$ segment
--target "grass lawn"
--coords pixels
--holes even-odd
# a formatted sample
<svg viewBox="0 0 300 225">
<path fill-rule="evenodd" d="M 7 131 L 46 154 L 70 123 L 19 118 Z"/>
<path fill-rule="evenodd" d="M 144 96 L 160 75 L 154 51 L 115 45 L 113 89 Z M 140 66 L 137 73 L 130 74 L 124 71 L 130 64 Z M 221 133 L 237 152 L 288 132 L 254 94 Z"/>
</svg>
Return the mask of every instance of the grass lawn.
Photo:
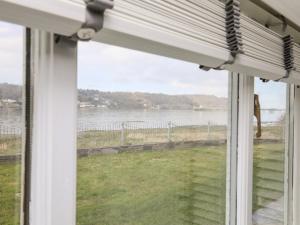
<svg viewBox="0 0 300 225">
<path fill-rule="evenodd" d="M 191 149 L 183 149 L 159 151 L 129 152 L 117 154 L 99 155 L 78 159 L 77 216 L 77 225 L 183 225 L 187 224 L 216 225 L 223 225 L 225 214 L 225 179 L 226 167 L 225 163 L 226 155 L 225 145 L 215 147 L 202 147 Z M 263 207 L 274 199 L 278 199 L 283 194 L 283 145 L 277 144 L 260 144 L 255 146 L 254 165 L 254 187 L 255 191 L 254 202 L 255 210 Z M 18 218 L 18 211 L 20 199 L 19 188 L 19 183 L 16 183 L 16 177 L 19 172 L 19 165 L 13 164 L 0 164 L 0 225 L 14 225 Z"/>
<path fill-rule="evenodd" d="M 226 155 L 225 146 L 188 149 L 173 150 L 125 153 L 110 155 L 100 155 L 79 159 L 78 178 L 78 194 L 77 198 L 78 220 L 78 225 L 171 225 L 179 225 L 205 222 L 206 225 L 223 224 L 225 213 L 225 176 L 226 168 L 225 161 Z"/>
<path fill-rule="evenodd" d="M 253 175 L 254 179 L 253 192 L 254 193 L 253 200 L 253 212 L 263 208 L 268 208 L 273 213 L 269 215 L 269 212 L 258 213 L 260 218 L 269 222 L 265 224 L 283 224 L 283 212 L 284 208 L 283 205 L 283 201 L 274 205 L 275 202 L 279 202 L 279 199 L 282 199 L 284 195 L 284 144 L 270 144 L 266 145 L 255 145 L 254 158 L 254 168 Z M 271 201 L 273 204 L 270 205 Z"/>
<path fill-rule="evenodd" d="M 0 225 L 15 225 L 19 224 L 21 195 L 20 192 L 20 164 L 9 163 L 11 164 L 0 164 Z"/>
</svg>

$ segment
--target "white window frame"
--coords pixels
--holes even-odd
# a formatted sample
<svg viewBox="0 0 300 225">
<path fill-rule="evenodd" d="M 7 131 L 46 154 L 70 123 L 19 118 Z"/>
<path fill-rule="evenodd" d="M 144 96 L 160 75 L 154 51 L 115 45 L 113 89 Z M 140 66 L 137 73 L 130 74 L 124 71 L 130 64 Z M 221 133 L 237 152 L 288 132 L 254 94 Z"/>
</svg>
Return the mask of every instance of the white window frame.
<svg viewBox="0 0 300 225">
<path fill-rule="evenodd" d="M 235 203 L 231 203 L 231 208 L 226 209 L 231 217 L 229 217 L 232 223 L 226 222 L 230 225 L 234 224 L 233 220 L 236 215 L 235 225 L 252 225 L 252 209 L 253 187 L 253 137 L 254 81 L 254 77 L 241 74 L 232 73 L 231 82 L 231 95 L 230 100 L 231 104 L 231 134 L 228 140 L 231 146 L 232 162 L 235 160 L 233 155 L 236 154 L 236 171 L 231 173 L 231 191 L 236 187 L 236 208 L 233 208 Z M 298 116 L 300 91 L 298 89 L 294 90 L 294 85 L 286 85 L 286 108 L 285 143 L 285 163 L 284 186 L 284 225 L 298 225 L 299 218 L 295 214 L 299 208 L 295 204 L 300 204 L 300 201 L 299 194 L 296 194 L 295 199 L 299 198 L 293 205 L 293 195 L 300 190 L 299 179 L 299 165 L 293 162 L 294 148 L 299 148 L 299 141 L 294 138 L 299 131 L 300 125 Z M 298 169 L 298 177 L 292 173 Z M 298 181 L 298 187 L 292 185 Z M 300 160 L 300 155 L 299 158 L 294 157 L 294 160 Z M 294 93 L 298 91 L 298 96 Z M 232 176 L 237 176 L 234 179 Z M 294 219 L 293 216 L 293 209 L 294 211 Z M 234 199 L 228 200 L 233 201 Z M 297 122 L 299 123 L 297 127 Z"/>
<path fill-rule="evenodd" d="M 33 85 L 32 130 L 32 149 L 31 182 L 30 219 L 30 225 L 75 225 L 76 221 L 76 171 L 77 153 L 76 155 L 77 129 L 77 43 L 67 40 L 62 39 L 57 42 L 55 35 L 44 31 L 32 30 L 32 81 Z"/>
<path fill-rule="evenodd" d="M 236 225 L 236 217 L 237 209 L 236 211 L 237 201 L 237 193 L 236 195 L 237 187 L 237 146 L 238 140 L 237 136 L 238 130 L 238 120 L 236 119 L 238 115 L 238 90 L 237 86 L 238 78 L 238 74 L 236 73 L 229 72 L 228 79 L 228 109 L 229 107 L 228 115 L 228 119 L 227 146 L 227 176 L 226 178 L 227 182 L 226 186 L 227 190 L 226 207 L 226 225 Z"/>
<path fill-rule="evenodd" d="M 299 165 L 300 159 L 300 137 L 299 139 L 300 133 L 300 87 L 298 86 L 293 85 L 294 95 L 294 106 L 293 110 L 294 114 L 294 137 L 295 137 L 293 142 L 294 144 L 294 153 L 293 158 L 294 162 L 293 167 L 293 209 L 292 207 L 293 215 L 293 225 L 297 225 L 300 224 L 300 213 L 299 215 L 300 207 L 300 163 Z"/>
<path fill-rule="evenodd" d="M 76 100 L 77 59 L 76 50 L 69 52 L 69 44 L 55 44 L 54 35 L 46 32 L 35 31 L 33 38 L 34 42 L 32 52 L 34 53 L 33 68 L 34 79 L 33 138 L 32 165 L 32 196 L 30 220 L 32 225 L 46 224 L 62 225 L 66 224 L 75 225 L 76 217 L 76 143 Z M 252 225 L 252 195 L 253 151 L 253 115 L 254 77 L 241 74 L 230 73 L 229 91 L 230 95 L 230 113 L 229 117 L 230 125 L 230 131 L 228 140 L 227 173 L 227 194 L 226 225 Z M 50 123 L 44 123 L 47 118 L 62 128 L 58 133 Z M 60 195 L 68 190 L 69 196 Z"/>
<path fill-rule="evenodd" d="M 293 169 L 294 163 L 294 150 L 295 142 L 294 144 L 295 136 L 294 126 L 295 124 L 295 114 L 296 116 L 295 109 L 295 85 L 286 85 L 286 107 L 285 130 L 285 152 L 284 171 L 285 169 L 284 178 L 284 225 L 293 225 L 293 198 L 294 192 L 293 194 L 294 167 Z"/>
<path fill-rule="evenodd" d="M 32 35 L 32 56 L 33 108 L 31 109 L 33 113 L 32 120 L 33 127 L 32 136 L 31 194 L 30 211 L 30 225 L 38 225 L 42 224 L 49 225 L 76 225 L 76 169 L 77 153 L 76 149 L 77 87 L 77 46 L 71 44 L 63 38 L 57 45 L 54 34 L 43 31 L 33 30 Z M 229 194 L 226 198 L 233 204 L 228 207 L 227 212 L 231 213 L 230 225 L 235 225 L 235 200 L 230 197 L 235 195 L 235 177 L 227 176 Z M 236 154 L 228 149 L 228 158 L 231 163 L 227 162 L 230 173 L 235 173 Z M 231 135 L 232 141 L 231 146 L 235 146 L 236 140 L 234 140 L 235 135 Z M 237 107 L 231 117 L 234 118 Z M 236 103 L 235 99 L 232 104 Z"/>
<path fill-rule="evenodd" d="M 235 158 L 231 159 L 235 164 L 235 170 L 231 174 L 232 180 L 235 180 L 231 184 L 231 188 L 236 190 L 236 204 L 232 203 L 231 209 L 226 209 L 232 212 L 231 215 L 231 221 L 230 225 L 252 225 L 252 202 L 253 158 L 253 131 L 254 97 L 254 77 L 243 74 L 232 73 L 231 91 L 230 101 L 232 102 L 231 107 L 231 137 L 232 144 L 230 150 Z"/>
</svg>

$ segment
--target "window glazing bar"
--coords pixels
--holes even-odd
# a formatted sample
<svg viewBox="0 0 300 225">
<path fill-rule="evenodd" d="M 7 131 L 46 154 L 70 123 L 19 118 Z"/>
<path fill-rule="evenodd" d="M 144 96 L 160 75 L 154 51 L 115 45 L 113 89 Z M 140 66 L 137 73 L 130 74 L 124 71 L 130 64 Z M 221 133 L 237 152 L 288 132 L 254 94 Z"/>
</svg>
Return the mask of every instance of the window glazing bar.
<svg viewBox="0 0 300 225">
<path fill-rule="evenodd" d="M 285 171 L 284 178 L 284 225 L 291 225 L 293 220 L 293 167 L 294 161 L 294 143 L 295 135 L 294 137 L 295 116 L 296 114 L 295 109 L 295 94 L 296 92 L 295 85 L 287 85 L 286 113 L 285 124 L 286 124 L 285 131 L 285 161 L 284 159 L 285 164 L 284 171 Z"/>
<path fill-rule="evenodd" d="M 300 224 L 300 171 L 300 120 L 300 88 L 295 86 L 294 91 L 294 138 L 294 164 L 293 169 L 294 167 L 293 175 L 294 179 L 293 180 L 293 225 L 297 225 Z"/>
<path fill-rule="evenodd" d="M 243 74 L 238 74 L 236 80 L 235 84 L 232 88 L 234 89 L 237 94 L 235 101 L 237 102 L 236 109 L 237 134 L 232 135 L 236 135 L 237 141 L 237 169 L 236 174 L 237 178 L 237 185 L 236 189 L 237 193 L 236 214 L 236 225 L 252 225 L 252 216 L 253 174 L 253 131 L 254 97 L 254 78 Z"/>
<path fill-rule="evenodd" d="M 31 183 L 30 218 L 30 225 L 75 225 L 76 191 L 76 141 L 77 97 L 77 43 L 63 39 L 57 40 L 53 34 L 38 30 L 32 30 L 32 65 L 33 99 L 32 126 L 32 150 Z"/>
<path fill-rule="evenodd" d="M 229 108 L 228 119 L 227 155 L 227 183 L 226 188 L 227 186 L 226 210 L 226 225 L 235 225 L 236 223 L 237 197 L 236 193 L 237 189 L 237 154 L 238 132 L 238 119 L 237 121 L 238 115 L 238 79 L 239 75 L 236 73 L 229 72 L 229 76 L 228 81 L 229 81 L 228 94 L 229 98 L 228 107 Z"/>
</svg>

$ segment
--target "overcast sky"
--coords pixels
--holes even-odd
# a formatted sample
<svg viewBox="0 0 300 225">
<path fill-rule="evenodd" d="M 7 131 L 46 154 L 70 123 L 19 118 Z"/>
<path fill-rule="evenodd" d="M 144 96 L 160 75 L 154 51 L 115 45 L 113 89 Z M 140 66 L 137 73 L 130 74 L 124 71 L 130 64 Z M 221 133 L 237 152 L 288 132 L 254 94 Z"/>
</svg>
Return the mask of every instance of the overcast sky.
<svg viewBox="0 0 300 225">
<path fill-rule="evenodd" d="M 174 94 L 205 94 L 226 97 L 228 92 L 228 77 L 226 71 L 213 71 L 207 72 L 199 70 L 198 65 L 168 58 L 126 49 L 92 42 L 79 44 L 78 79 L 78 84 L 79 88 L 90 89 L 95 89 L 103 91 L 127 91 L 132 92 L 137 91 L 144 92 Z M 22 84 L 23 52 L 23 31 L 21 27 L 0 22 L 0 82 L 4 82 L 18 84 Z M 285 100 L 285 91 L 284 84 L 272 82 L 266 85 L 258 81 L 256 83 L 256 92 L 261 95 L 261 99 L 266 107 L 275 107 L 283 108 Z"/>
<path fill-rule="evenodd" d="M 213 94 L 219 96 L 227 96 L 227 87 L 228 73 L 224 71 L 215 71 L 207 72 L 199 70 L 198 65 L 185 62 L 164 57 L 126 49 L 118 47 L 106 45 L 91 42 L 89 43 L 79 43 L 79 87 L 97 89 L 108 91 L 138 91 L 173 94 Z"/>
</svg>

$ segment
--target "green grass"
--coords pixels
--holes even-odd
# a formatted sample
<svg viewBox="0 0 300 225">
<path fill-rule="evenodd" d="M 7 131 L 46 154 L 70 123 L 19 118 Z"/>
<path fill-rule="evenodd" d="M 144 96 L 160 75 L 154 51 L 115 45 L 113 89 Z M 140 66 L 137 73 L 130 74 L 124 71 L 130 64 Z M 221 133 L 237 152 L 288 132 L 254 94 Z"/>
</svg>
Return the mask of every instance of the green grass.
<svg viewBox="0 0 300 225">
<path fill-rule="evenodd" d="M 253 193 L 254 191 L 253 202 L 253 210 L 255 211 L 261 208 L 266 207 L 270 202 L 275 201 L 283 197 L 284 189 L 284 144 L 270 144 L 266 145 L 256 145 L 254 153 L 254 169 L 253 174 L 254 180 Z"/>
<path fill-rule="evenodd" d="M 194 222 L 199 220 L 206 221 L 206 224 L 222 224 L 217 221 L 224 220 L 225 196 L 225 150 L 224 146 L 205 148 L 198 148 L 186 150 L 181 149 L 175 150 L 124 153 L 112 155 L 101 155 L 79 159 L 78 178 L 78 195 L 77 199 L 78 215 L 78 225 L 153 225 L 173 225 L 190 224 L 192 217 Z M 202 198 L 204 204 L 200 204 Z"/>
<path fill-rule="evenodd" d="M 217 146 L 215 147 L 202 147 L 190 149 L 182 149 L 158 151 L 130 152 L 116 154 L 92 156 L 78 159 L 77 216 L 77 225 L 183 225 L 187 224 L 224 225 L 225 207 L 225 172 L 226 146 Z M 260 144 L 255 146 L 254 161 L 254 188 L 255 192 L 254 199 L 254 210 L 264 207 L 273 200 L 280 198 L 283 193 L 283 144 Z M 0 225 L 15 225 L 19 218 L 20 195 L 19 180 L 20 168 L 18 164 L 12 163 L 8 164 L 0 164 Z"/>
<path fill-rule="evenodd" d="M 3 155 L 12 155 L 17 154 L 21 152 L 21 148 L 22 144 L 21 138 L 20 136 L 8 135 L 0 135 L 0 156 Z"/>
<path fill-rule="evenodd" d="M 19 224 L 21 195 L 20 192 L 21 189 L 20 184 L 20 164 L 8 163 L 10 164 L 0 164 L 0 225 L 15 225 Z"/>
</svg>

